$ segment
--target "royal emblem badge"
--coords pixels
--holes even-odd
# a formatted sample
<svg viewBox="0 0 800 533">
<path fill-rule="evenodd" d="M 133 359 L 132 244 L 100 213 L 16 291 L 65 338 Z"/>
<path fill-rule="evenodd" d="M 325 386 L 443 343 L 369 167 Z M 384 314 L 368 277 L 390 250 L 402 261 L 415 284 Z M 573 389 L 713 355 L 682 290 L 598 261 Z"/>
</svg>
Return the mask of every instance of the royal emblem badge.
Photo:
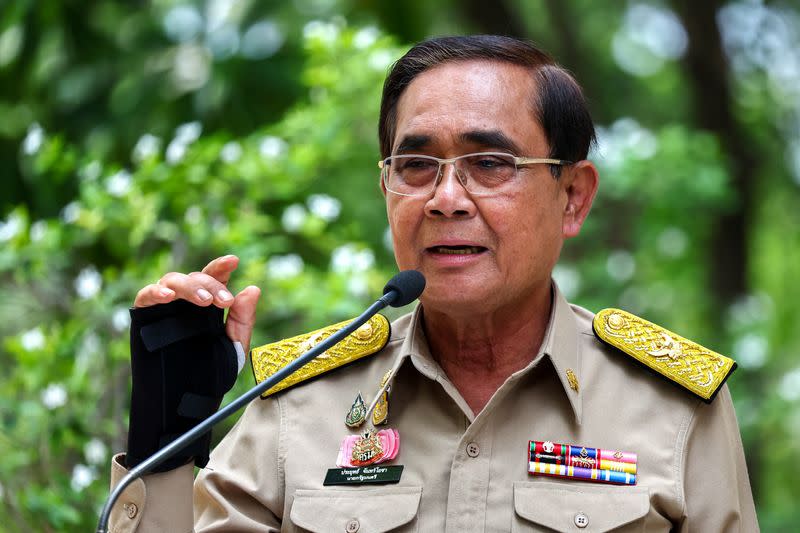
<svg viewBox="0 0 800 533">
<path fill-rule="evenodd" d="M 360 435 L 351 435 L 344 438 L 341 444 L 336 464 L 340 467 L 358 467 L 377 464 L 394 459 L 399 452 L 400 440 L 398 431 L 391 429 L 385 429 L 376 432 L 368 431 Z"/>
<path fill-rule="evenodd" d="M 346 415 L 345 422 L 348 427 L 358 427 L 365 421 L 367 408 L 360 392 L 359 391 L 352 405 Z"/>
</svg>

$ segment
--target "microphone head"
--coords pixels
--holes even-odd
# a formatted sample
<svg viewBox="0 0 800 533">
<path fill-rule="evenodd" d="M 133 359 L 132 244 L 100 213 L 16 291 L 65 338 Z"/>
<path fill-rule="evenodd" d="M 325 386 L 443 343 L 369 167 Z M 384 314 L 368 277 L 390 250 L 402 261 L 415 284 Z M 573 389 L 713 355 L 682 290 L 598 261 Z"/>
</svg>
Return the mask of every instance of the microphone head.
<svg viewBox="0 0 800 533">
<path fill-rule="evenodd" d="M 406 270 L 400 272 L 390 279 L 384 288 L 383 293 L 385 295 L 390 292 L 394 291 L 394 298 L 388 303 L 393 307 L 402 307 L 416 300 L 422 293 L 425 287 L 425 278 L 419 271 L 413 270 Z"/>
</svg>

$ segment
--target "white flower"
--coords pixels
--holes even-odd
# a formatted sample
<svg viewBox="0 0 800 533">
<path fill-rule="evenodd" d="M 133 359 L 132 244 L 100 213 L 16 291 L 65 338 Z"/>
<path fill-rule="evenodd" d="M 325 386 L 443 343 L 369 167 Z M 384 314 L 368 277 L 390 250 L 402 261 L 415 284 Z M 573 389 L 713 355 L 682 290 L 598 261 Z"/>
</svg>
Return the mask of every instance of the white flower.
<svg viewBox="0 0 800 533">
<path fill-rule="evenodd" d="M 609 128 L 597 127 L 598 145 L 596 152 L 602 159 L 604 164 L 612 168 L 618 168 L 630 158 L 645 160 L 653 157 L 658 151 L 658 139 L 651 131 L 643 127 L 634 119 L 630 117 L 623 117 L 615 121 Z"/>
<path fill-rule="evenodd" d="M 368 287 L 367 280 L 363 277 L 358 276 L 348 277 L 347 284 L 347 292 L 352 296 L 357 298 L 366 296 L 368 293 Z"/>
<path fill-rule="evenodd" d="M 371 249 L 366 248 L 356 253 L 353 257 L 353 269 L 357 272 L 362 272 L 366 271 L 371 268 L 374 264 L 375 260 L 374 254 Z"/>
<path fill-rule="evenodd" d="M 112 315 L 112 327 L 117 331 L 123 331 L 127 330 L 130 324 L 130 315 L 128 309 L 122 307 L 115 310 Z"/>
<path fill-rule="evenodd" d="M 311 212 L 318 217 L 328 222 L 336 219 L 339 215 L 341 211 L 341 202 L 337 199 L 328 195 L 320 194 L 314 194 L 308 197 L 307 203 Z"/>
<path fill-rule="evenodd" d="M 96 438 L 93 438 L 87 442 L 84 447 L 84 455 L 88 463 L 93 464 L 102 464 L 106 459 L 108 451 L 106 445 L 100 440 Z"/>
<path fill-rule="evenodd" d="M 778 393 L 785 401 L 797 401 L 800 397 L 800 366 L 786 373 L 782 378 L 778 387 Z"/>
<path fill-rule="evenodd" d="M 185 144 L 189 144 L 197 140 L 200 136 L 202 132 L 202 124 L 198 121 L 192 121 L 178 126 L 175 131 L 175 139 Z"/>
<path fill-rule="evenodd" d="M 319 20 L 312 20 L 305 25 L 303 29 L 303 35 L 304 39 L 318 41 L 325 45 L 330 46 L 335 42 L 339 35 L 339 29 L 336 24 L 321 21 Z"/>
<path fill-rule="evenodd" d="M 23 225 L 23 221 L 21 217 L 14 213 L 9 216 L 5 223 L 0 222 L 0 242 L 5 242 L 14 238 L 22 229 Z"/>
<path fill-rule="evenodd" d="M 44 220 L 40 220 L 33 223 L 30 228 L 29 233 L 31 241 L 35 242 L 39 242 L 45 237 L 47 230 L 47 224 Z"/>
<path fill-rule="evenodd" d="M 132 184 L 132 177 L 129 171 L 122 169 L 109 177 L 106 183 L 106 189 L 109 194 L 116 197 L 122 197 L 129 191 Z"/>
<path fill-rule="evenodd" d="M 66 404 L 67 398 L 67 392 L 65 387 L 59 383 L 51 383 L 41 392 L 41 400 L 45 407 L 51 410 L 61 407 Z"/>
<path fill-rule="evenodd" d="M 85 299 L 89 299 L 95 296 L 100 290 L 102 286 L 102 277 L 95 267 L 91 266 L 86 268 L 85 268 L 79 273 L 74 282 L 74 287 L 80 298 Z"/>
<path fill-rule="evenodd" d="M 285 41 L 285 37 L 284 33 L 276 23 L 270 20 L 264 20 L 257 22 L 247 29 L 242 38 L 241 47 L 241 54 L 248 59 L 262 59 L 273 55 L 278 51 Z"/>
<path fill-rule="evenodd" d="M 334 272 L 342 274 L 347 273 L 357 273 L 366 271 L 374 265 L 374 253 L 368 248 L 358 250 L 354 244 L 348 243 L 333 250 L 331 258 L 331 267 Z"/>
<path fill-rule="evenodd" d="M 172 165 L 176 164 L 182 160 L 186 152 L 187 148 L 186 144 L 182 143 L 176 139 L 169 143 L 166 152 L 166 159 L 168 163 Z"/>
<path fill-rule="evenodd" d="M 198 120 L 180 125 L 176 128 L 175 135 L 167 147 L 165 156 L 168 163 L 174 165 L 182 160 L 186 153 L 188 146 L 199 138 L 202 131 L 202 125 Z"/>
<path fill-rule="evenodd" d="M 97 179 L 102 172 L 102 164 L 97 160 L 93 160 L 81 168 L 79 172 L 82 179 L 86 181 L 93 181 Z"/>
<path fill-rule="evenodd" d="M 147 133 L 140 137 L 133 149 L 132 159 L 137 162 L 141 162 L 154 156 L 160 151 L 161 141 L 157 136 Z"/>
<path fill-rule="evenodd" d="M 639 3 L 631 5 L 626 12 L 623 25 L 612 37 L 612 54 L 619 67 L 635 76 L 649 76 L 659 71 L 667 60 L 677 59 L 685 53 L 688 45 L 688 36 L 678 17 L 669 9 Z"/>
<path fill-rule="evenodd" d="M 183 4 L 179 4 L 169 10 L 162 21 L 164 29 L 168 37 L 172 40 L 178 42 L 184 42 L 192 39 L 203 29 L 203 18 L 201 14 L 195 6 Z"/>
<path fill-rule="evenodd" d="M 301 257 L 296 254 L 288 254 L 270 257 L 266 265 L 268 275 L 275 279 L 287 279 L 298 276 L 303 271 L 304 263 Z"/>
<path fill-rule="evenodd" d="M 91 484 L 96 478 L 96 474 L 92 468 L 83 464 L 78 464 L 73 468 L 72 475 L 70 482 L 70 485 L 73 491 L 80 492 Z"/>
<path fill-rule="evenodd" d="M 390 65 L 393 59 L 393 55 L 387 50 L 376 50 L 369 54 L 367 61 L 369 66 L 376 71 L 383 71 Z"/>
<path fill-rule="evenodd" d="M 240 144 L 235 141 L 230 141 L 223 146 L 220 152 L 220 158 L 226 163 L 233 163 L 237 161 L 241 158 L 243 151 Z"/>
<path fill-rule="evenodd" d="M 23 142 L 23 152 L 27 155 L 33 155 L 40 149 L 44 141 L 44 131 L 38 123 L 33 123 L 29 128 L 26 136 Z"/>
<path fill-rule="evenodd" d="M 353 39 L 353 43 L 356 48 L 362 49 L 367 48 L 373 44 L 378 38 L 380 34 L 379 30 L 373 26 L 367 26 L 367 27 L 360 29 L 355 35 Z"/>
<path fill-rule="evenodd" d="M 628 251 L 622 250 L 616 250 L 609 255 L 606 264 L 607 274 L 613 279 L 619 282 L 623 282 L 632 278 L 636 269 L 636 263 L 634 258 Z"/>
<path fill-rule="evenodd" d="M 77 221 L 79 217 L 81 210 L 80 202 L 74 201 L 64 207 L 61 212 L 61 217 L 62 221 L 69 224 Z"/>
<path fill-rule="evenodd" d="M 744 335 L 735 342 L 733 349 L 733 353 L 735 354 L 737 363 L 744 368 L 759 368 L 763 366 L 766 360 L 768 349 L 768 344 L 767 340 L 764 336 L 753 333 L 749 333 Z"/>
<path fill-rule="evenodd" d="M 181 92 L 190 91 L 194 91 L 202 87 L 208 82 L 212 68 L 210 51 L 207 47 L 194 44 L 181 44 L 177 48 L 173 58 L 172 71 L 172 81 L 176 89 Z"/>
<path fill-rule="evenodd" d="M 206 33 L 205 45 L 210 51 L 214 58 L 222 60 L 229 58 L 238 52 L 241 39 L 237 27 L 231 24 L 223 24 Z"/>
<path fill-rule="evenodd" d="M 278 137 L 272 136 L 267 136 L 262 139 L 259 146 L 259 151 L 262 157 L 266 159 L 275 159 L 282 156 L 286 153 L 288 146 L 285 140 Z"/>
<path fill-rule="evenodd" d="M 27 331 L 21 335 L 21 343 L 24 350 L 30 352 L 42 349 L 45 345 L 45 337 L 40 327 L 36 327 Z"/>
<path fill-rule="evenodd" d="M 281 219 L 282 225 L 287 232 L 294 233 L 300 230 L 303 226 L 307 217 L 307 212 L 304 206 L 300 204 L 292 204 L 285 209 Z"/>
</svg>

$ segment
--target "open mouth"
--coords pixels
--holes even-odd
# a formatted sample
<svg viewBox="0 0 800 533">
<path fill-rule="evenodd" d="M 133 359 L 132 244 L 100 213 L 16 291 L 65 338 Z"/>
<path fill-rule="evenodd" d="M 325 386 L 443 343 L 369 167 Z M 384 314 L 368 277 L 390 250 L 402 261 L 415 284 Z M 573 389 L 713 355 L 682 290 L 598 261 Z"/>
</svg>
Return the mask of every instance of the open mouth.
<svg viewBox="0 0 800 533">
<path fill-rule="evenodd" d="M 431 252 L 438 254 L 461 255 L 477 254 L 486 251 L 486 247 L 474 246 L 458 246 L 434 246 L 427 249 Z"/>
</svg>

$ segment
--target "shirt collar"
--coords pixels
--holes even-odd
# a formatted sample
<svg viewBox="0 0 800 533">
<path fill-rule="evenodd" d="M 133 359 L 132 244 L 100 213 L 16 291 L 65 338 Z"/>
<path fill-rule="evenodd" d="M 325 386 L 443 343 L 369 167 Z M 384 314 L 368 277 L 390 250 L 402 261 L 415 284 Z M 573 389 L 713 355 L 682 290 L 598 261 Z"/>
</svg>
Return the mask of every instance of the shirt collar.
<svg viewBox="0 0 800 533">
<path fill-rule="evenodd" d="M 580 335 L 572 308 L 558 288 L 555 282 L 553 282 L 553 305 L 549 324 L 539 354 L 546 354 L 550 359 L 574 412 L 576 421 L 580 426 L 582 413 L 582 394 L 579 380 L 581 376 L 580 353 L 578 339 Z M 570 381 L 570 373 L 574 381 L 574 388 Z"/>
<path fill-rule="evenodd" d="M 553 303 L 550 319 L 539 352 L 531 364 L 521 372 L 528 372 L 539 363 L 543 355 L 549 357 L 574 413 L 576 421 L 580 426 L 582 413 L 582 398 L 579 380 L 581 376 L 580 355 L 578 340 L 579 333 L 572 308 L 553 280 Z M 441 370 L 431 355 L 428 343 L 425 337 L 422 324 L 422 306 L 418 305 L 409 318 L 406 334 L 391 368 L 393 378 L 406 359 L 410 359 L 418 371 L 430 379 L 436 380 Z M 569 373 L 575 378 L 575 389 L 570 383 Z"/>
</svg>

